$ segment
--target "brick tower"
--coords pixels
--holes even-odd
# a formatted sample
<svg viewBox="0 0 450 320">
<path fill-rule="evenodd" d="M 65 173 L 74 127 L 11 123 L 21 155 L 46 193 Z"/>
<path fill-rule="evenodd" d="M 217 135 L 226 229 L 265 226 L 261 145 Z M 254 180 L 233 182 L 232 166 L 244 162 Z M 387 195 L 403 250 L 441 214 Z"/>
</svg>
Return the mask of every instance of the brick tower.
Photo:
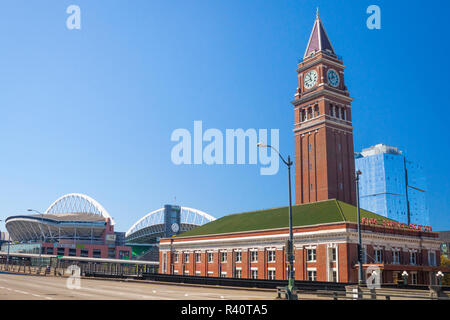
<svg viewBox="0 0 450 320">
<path fill-rule="evenodd" d="M 303 59 L 298 65 L 298 86 L 293 103 L 295 112 L 295 197 L 295 204 L 307 203 L 330 199 L 337 199 L 355 205 L 356 201 L 354 170 L 353 130 L 351 118 L 351 99 L 344 80 L 344 66 L 341 58 L 337 56 L 317 12 L 315 21 Z"/>
</svg>

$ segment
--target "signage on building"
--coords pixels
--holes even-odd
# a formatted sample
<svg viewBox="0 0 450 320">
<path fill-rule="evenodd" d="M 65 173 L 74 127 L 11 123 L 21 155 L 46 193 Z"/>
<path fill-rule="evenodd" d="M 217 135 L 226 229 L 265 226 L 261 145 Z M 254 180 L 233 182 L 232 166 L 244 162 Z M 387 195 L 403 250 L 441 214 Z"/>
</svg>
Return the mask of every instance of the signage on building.
<svg viewBox="0 0 450 320">
<path fill-rule="evenodd" d="M 107 234 L 106 237 L 106 241 L 112 241 L 110 242 L 116 241 L 116 235 L 114 234 Z"/>
<path fill-rule="evenodd" d="M 379 221 L 375 218 L 368 218 L 362 217 L 361 219 L 361 223 L 372 225 L 381 225 L 386 227 L 390 227 L 404 229 L 410 229 L 422 231 L 432 231 L 432 227 L 431 226 L 427 226 L 414 224 L 407 225 L 407 224 L 394 221 L 386 220 L 381 221 L 383 222 L 377 222 Z"/>
</svg>

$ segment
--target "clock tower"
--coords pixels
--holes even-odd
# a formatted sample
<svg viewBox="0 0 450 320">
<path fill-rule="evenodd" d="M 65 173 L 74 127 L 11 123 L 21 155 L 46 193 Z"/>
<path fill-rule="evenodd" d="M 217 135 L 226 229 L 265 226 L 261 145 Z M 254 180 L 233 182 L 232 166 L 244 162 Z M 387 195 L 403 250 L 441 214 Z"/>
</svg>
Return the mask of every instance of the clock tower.
<svg viewBox="0 0 450 320">
<path fill-rule="evenodd" d="M 298 65 L 298 86 L 293 103 L 295 112 L 295 125 L 294 129 L 295 137 L 295 203 L 300 204 L 332 199 L 337 199 L 355 205 L 356 201 L 353 137 L 353 131 L 351 113 L 351 104 L 352 100 L 345 84 L 343 59 L 337 55 L 330 41 L 317 11 L 317 15 L 314 24 L 303 59 Z"/>
</svg>

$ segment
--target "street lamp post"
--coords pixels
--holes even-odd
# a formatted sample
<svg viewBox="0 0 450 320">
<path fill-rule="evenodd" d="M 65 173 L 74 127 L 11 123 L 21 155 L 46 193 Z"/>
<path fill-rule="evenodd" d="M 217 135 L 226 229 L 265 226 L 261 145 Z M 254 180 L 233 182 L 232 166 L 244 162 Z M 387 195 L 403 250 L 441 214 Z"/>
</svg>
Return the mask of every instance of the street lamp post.
<svg viewBox="0 0 450 320">
<path fill-rule="evenodd" d="M 436 276 L 438 280 L 438 285 L 441 286 L 442 286 L 442 280 L 444 276 L 444 275 L 441 271 L 437 271 L 439 272 L 436 274 Z"/>
<path fill-rule="evenodd" d="M 279 156 L 282 161 L 287 165 L 288 169 L 288 173 L 289 177 L 288 176 L 289 196 L 289 231 L 288 254 L 288 278 L 287 295 L 289 300 L 297 300 L 297 296 L 294 292 L 295 286 L 295 280 L 293 274 L 294 267 L 293 264 L 294 257 L 293 254 L 293 248 L 294 242 L 293 238 L 292 217 L 292 211 L 291 188 L 291 178 L 290 169 L 293 163 L 290 159 L 290 156 L 288 156 L 287 161 L 283 158 L 277 149 L 270 145 L 263 144 L 258 142 L 257 147 L 263 147 L 272 148 Z"/>
<path fill-rule="evenodd" d="M 363 271 L 362 262 L 362 250 L 361 229 L 360 209 L 359 196 L 359 176 L 363 173 L 359 170 L 358 169 L 355 175 L 356 187 L 356 192 L 357 214 L 357 218 L 358 240 L 358 272 L 358 281 L 359 285 L 365 284 L 364 283 Z"/>
<path fill-rule="evenodd" d="M 404 270 L 402 274 L 403 280 L 403 284 L 406 285 L 408 284 L 407 281 L 409 275 L 408 274 L 406 270 L 405 271 Z"/>
<path fill-rule="evenodd" d="M 43 236 L 42 223 L 43 225 L 43 214 L 40 212 L 36 210 L 32 209 L 27 209 L 27 211 L 31 212 L 35 212 L 39 214 L 41 218 L 41 223 L 40 227 L 41 235 L 41 243 L 39 249 L 39 276 L 41 273 L 41 268 L 42 260 L 41 256 L 42 252 L 42 245 L 44 240 L 45 242 L 45 238 Z"/>
</svg>

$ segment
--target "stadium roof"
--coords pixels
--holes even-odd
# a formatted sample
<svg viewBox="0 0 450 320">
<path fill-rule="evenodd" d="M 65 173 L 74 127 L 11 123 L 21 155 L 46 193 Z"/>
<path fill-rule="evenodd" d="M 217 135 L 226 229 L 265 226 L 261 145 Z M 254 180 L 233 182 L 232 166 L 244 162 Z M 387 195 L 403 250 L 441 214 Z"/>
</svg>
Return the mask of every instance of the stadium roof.
<svg viewBox="0 0 450 320">
<path fill-rule="evenodd" d="M 248 212 L 228 215 L 204 225 L 178 235 L 177 237 L 197 236 L 228 233 L 239 232 L 284 228 L 289 227 L 289 214 L 288 207 L 281 207 L 277 208 L 269 209 Z M 347 222 L 357 222 L 357 207 L 335 199 L 293 206 L 292 209 L 293 226 L 295 227 L 330 223 Z M 392 220 L 363 209 L 361 209 L 361 217 L 374 218 L 379 221 L 386 220 Z"/>
</svg>

